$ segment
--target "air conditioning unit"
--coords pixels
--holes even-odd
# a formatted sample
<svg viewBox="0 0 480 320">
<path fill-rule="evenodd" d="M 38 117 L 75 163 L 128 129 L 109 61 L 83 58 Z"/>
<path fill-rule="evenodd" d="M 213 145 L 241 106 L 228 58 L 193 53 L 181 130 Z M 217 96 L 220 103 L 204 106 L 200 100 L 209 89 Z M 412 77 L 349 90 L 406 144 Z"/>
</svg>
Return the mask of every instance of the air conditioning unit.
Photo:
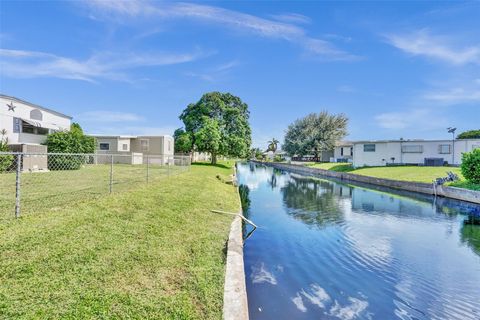
<svg viewBox="0 0 480 320">
<path fill-rule="evenodd" d="M 444 159 L 442 158 L 425 158 L 424 161 L 424 165 L 427 166 L 443 166 L 444 164 Z"/>
</svg>

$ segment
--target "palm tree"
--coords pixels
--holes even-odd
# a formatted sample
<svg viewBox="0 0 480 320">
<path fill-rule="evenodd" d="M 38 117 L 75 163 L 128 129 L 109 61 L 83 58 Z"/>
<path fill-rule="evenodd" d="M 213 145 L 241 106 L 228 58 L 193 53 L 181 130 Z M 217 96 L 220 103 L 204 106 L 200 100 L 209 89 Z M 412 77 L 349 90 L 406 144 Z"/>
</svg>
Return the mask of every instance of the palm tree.
<svg viewBox="0 0 480 320">
<path fill-rule="evenodd" d="M 271 141 L 268 141 L 268 147 L 267 151 L 271 151 L 275 153 L 277 150 L 278 145 L 279 141 L 274 138 L 273 137 Z"/>
</svg>

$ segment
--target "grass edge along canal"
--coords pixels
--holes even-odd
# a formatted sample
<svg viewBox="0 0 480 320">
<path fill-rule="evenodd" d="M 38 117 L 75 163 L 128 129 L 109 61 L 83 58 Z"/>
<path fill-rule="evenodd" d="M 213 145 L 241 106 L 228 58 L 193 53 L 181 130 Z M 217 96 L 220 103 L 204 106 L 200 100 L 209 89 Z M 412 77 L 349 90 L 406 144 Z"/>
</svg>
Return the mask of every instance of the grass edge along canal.
<svg viewBox="0 0 480 320">
<path fill-rule="evenodd" d="M 232 217 L 227 215 L 215 215 L 210 212 L 213 208 L 236 212 L 240 206 L 236 189 L 218 179 L 217 174 L 226 178 L 232 173 L 233 162 L 225 162 L 215 166 L 203 164 L 192 165 L 191 170 L 135 189 L 130 192 L 118 193 L 104 198 L 81 201 L 64 208 L 39 212 L 0 224 L 0 316 L 6 318 L 120 318 L 201 319 L 222 317 L 225 265 L 225 248 Z"/>
</svg>

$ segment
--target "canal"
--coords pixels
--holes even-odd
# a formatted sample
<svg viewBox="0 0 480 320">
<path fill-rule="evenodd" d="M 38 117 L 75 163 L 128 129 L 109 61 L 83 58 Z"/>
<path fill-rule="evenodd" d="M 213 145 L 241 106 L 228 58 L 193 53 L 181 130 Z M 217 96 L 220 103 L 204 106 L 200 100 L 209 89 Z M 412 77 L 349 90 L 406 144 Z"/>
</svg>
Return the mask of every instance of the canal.
<svg viewBox="0 0 480 320">
<path fill-rule="evenodd" d="M 480 207 L 464 202 L 381 189 L 328 180 L 310 178 L 252 163 L 238 163 L 237 171 L 245 214 L 260 227 L 245 242 L 244 255 L 250 319 L 480 319 Z"/>
</svg>

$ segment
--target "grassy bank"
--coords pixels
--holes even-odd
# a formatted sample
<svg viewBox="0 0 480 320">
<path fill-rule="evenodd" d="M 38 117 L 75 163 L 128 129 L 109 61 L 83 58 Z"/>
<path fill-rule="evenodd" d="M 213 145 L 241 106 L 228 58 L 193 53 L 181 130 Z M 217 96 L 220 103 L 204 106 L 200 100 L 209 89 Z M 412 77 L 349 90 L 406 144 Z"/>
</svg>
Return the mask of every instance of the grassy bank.
<svg viewBox="0 0 480 320">
<path fill-rule="evenodd" d="M 373 177 L 405 181 L 431 183 L 436 178 L 441 177 L 445 177 L 447 172 L 450 171 L 458 175 L 460 180 L 456 182 L 450 183 L 447 185 L 474 190 L 480 190 L 480 185 L 467 182 L 461 173 L 460 167 L 437 167 L 415 166 L 399 166 L 377 167 L 367 167 L 354 169 L 351 164 L 343 163 L 317 163 L 315 164 L 308 164 L 308 166 L 321 169 L 342 172 L 346 172 Z"/>
<path fill-rule="evenodd" d="M 348 163 L 311 163 L 313 164 L 308 164 L 308 166 L 321 169 L 334 171 L 339 172 L 348 172 L 353 170 L 352 164 Z"/>
<path fill-rule="evenodd" d="M 18 220 L 3 221 L 0 228 L 0 318 L 71 318 L 119 318 L 192 319 L 221 318 L 225 260 L 224 249 L 232 217 L 210 213 L 211 208 L 237 212 L 239 205 L 235 189 L 215 178 L 218 174 L 226 176 L 231 173 L 231 166 L 193 165 L 189 171 L 173 176 L 121 193 L 96 199 L 88 199 L 72 205 L 28 215 Z"/>
</svg>

